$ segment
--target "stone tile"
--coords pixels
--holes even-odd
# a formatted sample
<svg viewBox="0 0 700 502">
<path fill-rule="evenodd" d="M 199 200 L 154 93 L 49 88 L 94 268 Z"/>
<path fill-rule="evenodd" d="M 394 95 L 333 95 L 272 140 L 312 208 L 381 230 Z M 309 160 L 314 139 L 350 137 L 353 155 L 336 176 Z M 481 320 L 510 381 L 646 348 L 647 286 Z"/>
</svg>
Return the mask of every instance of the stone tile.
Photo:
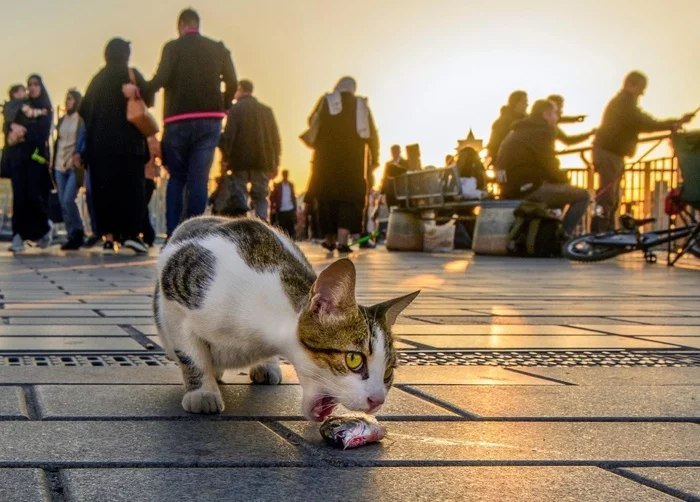
<svg viewBox="0 0 700 502">
<path fill-rule="evenodd" d="M 51 502 L 51 497 L 46 478 L 43 472 L 38 469 L 0 469 L 0 500 L 11 502 Z"/>
<path fill-rule="evenodd" d="M 14 310 L 1 311 L 2 317 L 8 317 L 12 318 L 21 317 L 39 317 L 43 318 L 48 317 L 98 317 L 98 314 L 94 311 L 85 309 L 81 310 L 44 309 L 40 310 L 32 309 L 18 309 Z"/>
<path fill-rule="evenodd" d="M 495 316 L 434 316 L 419 316 L 414 319 L 437 324 L 475 324 L 518 325 L 564 325 L 585 324 L 594 325 L 601 324 L 607 325 L 615 321 L 609 318 L 599 317 L 529 317 L 525 316 L 519 317 Z M 618 320 L 622 324 L 626 324 L 630 321 Z"/>
<path fill-rule="evenodd" d="M 288 502 L 368 500 L 387 501 L 409 500 L 422 501 L 487 501 L 550 502 L 568 500 L 580 502 L 597 502 L 603 500 L 613 500 L 622 502 L 671 501 L 676 499 L 655 490 L 595 467 L 438 467 L 326 468 L 277 468 L 255 469 L 246 468 L 206 469 L 70 469 L 61 472 L 67 501 L 99 500 L 108 492 L 113 502 L 150 502 L 154 500 L 234 500 L 257 501 L 283 500 Z"/>
<path fill-rule="evenodd" d="M 0 466 L 21 466 L 29 464 L 56 465 L 67 467 L 71 465 L 107 467 L 111 465 L 169 465 L 181 467 L 215 465 L 245 466 L 266 463 L 288 463 L 299 459 L 296 449 L 258 422 L 213 421 L 205 418 L 186 421 L 122 421 L 118 423 L 98 421 L 75 422 L 55 421 L 13 421 L 2 423 L 3 446 L 0 450 Z"/>
<path fill-rule="evenodd" d="M 145 335 L 152 336 L 159 335 L 158 330 L 156 326 L 152 324 L 150 325 L 139 325 L 136 329 Z"/>
<path fill-rule="evenodd" d="M 692 336 L 644 336 L 643 339 L 661 343 L 666 343 L 680 346 L 693 348 L 696 349 L 700 349 L 700 336 L 690 337 Z"/>
<path fill-rule="evenodd" d="M 614 325 L 576 325 L 575 328 L 585 329 L 612 334 L 634 336 L 700 336 L 700 326 L 656 325 L 652 326 L 646 325 L 619 325 L 621 324 Z"/>
<path fill-rule="evenodd" d="M 88 351 L 146 351 L 145 347 L 129 337 L 94 337 L 84 336 L 80 337 L 58 336 L 52 336 L 48 337 L 0 337 L 0 351 L 25 351 L 29 352 L 44 351 L 71 351 L 75 352 Z"/>
<path fill-rule="evenodd" d="M 422 392 L 448 402 L 470 413 L 486 418 L 644 418 L 700 418 L 700 386 L 647 387 L 643 386 L 626 387 L 622 393 L 619 387 L 553 386 L 530 386 L 521 388 L 512 386 L 481 387 L 477 386 L 442 386 L 414 386 Z"/>
<path fill-rule="evenodd" d="M 312 444 L 325 448 L 329 455 L 349 461 L 364 461 L 380 463 L 384 461 L 420 461 L 428 458 L 434 461 L 533 461 L 624 462 L 698 460 L 700 441 L 696 423 L 665 423 L 503 422 L 393 422 L 387 424 L 387 437 L 380 444 L 350 451 L 338 451 L 326 446 L 319 433 L 317 425 L 306 422 L 284 422 L 283 425 L 303 437 Z"/>
<path fill-rule="evenodd" d="M 36 394 L 42 419 L 71 418 L 97 418 L 180 417 L 191 416 L 180 407 L 184 390 L 181 386 L 109 385 L 94 386 L 86 385 L 77 386 L 60 385 L 56 386 L 36 386 Z M 232 417 L 301 418 L 302 391 L 300 387 L 295 385 L 277 386 L 225 385 L 221 387 L 226 408 L 222 415 Z M 424 417 L 457 416 L 450 412 L 397 389 L 393 389 L 378 416 L 384 418 L 423 416 Z M 81 398 L 86 395 L 94 396 L 88 400 Z"/>
<path fill-rule="evenodd" d="M 96 325 L 153 325 L 153 318 L 152 317 L 130 317 L 126 318 L 120 317 L 96 317 L 92 318 L 80 317 L 12 317 L 8 320 L 10 325 L 87 325 L 91 326 Z"/>
<path fill-rule="evenodd" d="M 410 336 L 441 335 L 487 335 L 491 336 L 522 335 L 583 335 L 585 331 L 571 327 L 551 325 L 538 326 L 534 325 L 471 325 L 461 324 L 454 325 L 442 324 L 444 325 L 395 326 L 391 329 L 394 335 L 403 337 Z"/>
<path fill-rule="evenodd" d="M 552 378 L 569 383 L 582 386 L 648 386 L 671 385 L 698 385 L 700 381 L 700 367 L 632 367 L 628 368 L 616 367 L 597 367 L 591 368 L 583 367 L 561 368 L 532 368 L 519 368 L 519 370 L 531 375 Z"/>
<path fill-rule="evenodd" d="M 0 387 L 0 418 L 28 418 L 28 414 L 26 406 L 24 391 L 18 387 Z"/>
<path fill-rule="evenodd" d="M 610 317 L 609 320 L 630 321 L 636 324 L 656 325 L 673 326 L 696 326 L 700 328 L 700 317 L 645 317 L 641 316 L 627 317 L 616 316 L 614 317 Z M 575 324 L 586 324 L 585 322 Z"/>
<path fill-rule="evenodd" d="M 690 500 L 691 498 L 700 499 L 700 467 L 676 467 L 672 468 L 662 467 L 651 467 L 647 468 L 625 468 L 620 470 L 646 479 L 677 491 L 679 495 L 683 494 Z"/>
<path fill-rule="evenodd" d="M 0 325 L 0 337 L 25 337 L 38 336 L 42 337 L 53 336 L 127 336 L 127 333 L 117 325 L 103 325 L 99 326 L 79 325 Z"/>
<path fill-rule="evenodd" d="M 578 336 L 574 335 L 558 336 L 513 336 L 507 335 L 483 336 L 479 335 L 469 336 L 449 335 L 451 336 L 402 336 L 401 339 L 409 343 L 414 343 L 438 349 L 489 349 L 493 350 L 506 349 L 605 349 L 633 348 L 646 349 L 652 348 L 667 349 L 671 347 L 660 343 L 611 335 L 590 335 Z"/>
<path fill-rule="evenodd" d="M 153 311 L 151 307 L 147 309 L 141 309 L 119 310 L 102 310 L 101 313 L 106 317 L 144 317 L 153 318 Z"/>
<path fill-rule="evenodd" d="M 476 366 L 400 366 L 395 372 L 394 384 L 476 385 L 560 385 L 552 381 L 518 373 L 500 367 Z"/>
<path fill-rule="evenodd" d="M 69 303 L 46 302 L 24 303 L 4 303 L 4 309 L 10 311 L 21 309 L 30 310 L 43 310 L 47 309 L 58 310 L 78 310 L 82 309 L 97 310 L 114 310 L 143 309 L 152 309 L 152 300 L 148 299 L 150 301 L 136 304 L 118 303 L 85 303 L 81 302 Z"/>
<path fill-rule="evenodd" d="M 97 385 L 102 384 L 124 385 L 139 384 L 165 384 L 182 385 L 182 378 L 180 369 L 174 365 L 166 367 L 63 367 L 42 367 L 22 366 L 14 367 L 0 366 L 0 384 L 5 385 L 74 384 L 78 385 L 87 384 Z"/>
</svg>

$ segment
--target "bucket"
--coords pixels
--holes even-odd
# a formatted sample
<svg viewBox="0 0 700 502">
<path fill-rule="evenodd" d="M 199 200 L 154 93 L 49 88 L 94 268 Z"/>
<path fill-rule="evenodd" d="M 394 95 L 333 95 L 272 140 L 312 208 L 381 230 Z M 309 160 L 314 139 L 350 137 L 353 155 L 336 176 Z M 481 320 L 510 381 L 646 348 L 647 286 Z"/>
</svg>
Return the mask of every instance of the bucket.
<svg viewBox="0 0 700 502">
<path fill-rule="evenodd" d="M 390 212 L 386 237 L 386 248 L 391 251 L 423 251 L 424 233 L 422 219 L 420 215 L 412 212 L 402 211 L 396 208 L 392 208 Z"/>
<path fill-rule="evenodd" d="M 515 219 L 513 213 L 515 208 L 522 202 L 518 200 L 498 200 L 496 201 L 483 201 L 476 222 L 473 240 L 472 248 L 475 254 L 488 255 L 496 255 L 500 256 L 507 255 L 508 235 L 510 229 Z"/>
</svg>

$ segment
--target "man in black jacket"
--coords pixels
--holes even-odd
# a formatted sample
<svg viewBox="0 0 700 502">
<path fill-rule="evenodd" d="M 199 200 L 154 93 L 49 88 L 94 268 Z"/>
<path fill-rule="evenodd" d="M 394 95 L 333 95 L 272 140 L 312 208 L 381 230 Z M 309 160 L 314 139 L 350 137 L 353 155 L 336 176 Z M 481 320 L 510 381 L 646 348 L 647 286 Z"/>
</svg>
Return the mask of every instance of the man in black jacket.
<svg viewBox="0 0 700 502">
<path fill-rule="evenodd" d="M 190 217 L 202 214 L 206 209 L 209 174 L 221 133 L 221 123 L 231 105 L 237 85 L 237 79 L 230 53 L 223 44 L 203 36 L 199 32 L 200 17 L 193 9 L 186 9 L 179 15 L 178 26 L 179 38 L 169 42 L 164 46 L 160 63 L 155 75 L 146 87 L 151 93 L 165 88 L 164 115 L 165 128 L 162 144 L 164 163 L 170 175 L 167 190 L 167 231 L 170 236 L 183 216 L 183 196 L 185 185 L 189 190 L 188 205 L 185 215 Z M 221 87 L 222 80 L 226 87 L 222 96 Z"/>
<path fill-rule="evenodd" d="M 502 194 L 506 199 L 526 199 L 545 203 L 549 208 L 563 208 L 570 205 L 563 219 L 563 228 L 570 235 L 586 211 L 590 198 L 587 190 L 572 186 L 564 172 L 560 169 L 555 150 L 555 143 L 559 118 L 557 106 L 548 100 L 539 100 L 534 103 L 530 116 L 516 123 L 512 131 L 503 142 L 499 151 L 499 169 L 505 172 L 506 182 L 501 184 Z"/>
<path fill-rule="evenodd" d="M 232 171 L 239 192 L 248 194 L 247 184 L 251 183 L 250 196 L 257 217 L 267 221 L 269 185 L 270 180 L 276 177 L 281 155 L 281 143 L 278 129 L 272 110 L 253 97 L 253 83 L 248 80 L 242 80 L 235 95 L 236 101 L 229 112 L 222 140 L 222 148 L 227 168 Z"/>
<path fill-rule="evenodd" d="M 643 95 L 647 85 L 647 77 L 636 70 L 626 76 L 622 90 L 610 101 L 604 112 L 602 122 L 596 133 L 593 145 L 593 162 L 595 170 L 600 175 L 600 183 L 596 198 L 598 206 L 596 212 L 602 212 L 596 218 L 595 226 L 597 231 L 603 231 L 614 229 L 616 221 L 615 217 L 620 203 L 620 182 L 624 173 L 625 157 L 634 156 L 639 134 L 643 132 L 653 132 L 674 130 L 693 119 L 693 114 L 687 114 L 679 119 L 658 121 L 640 109 L 638 105 L 639 98 Z"/>
<path fill-rule="evenodd" d="M 528 96 L 524 91 L 519 90 L 511 93 L 508 99 L 508 104 L 502 107 L 499 118 L 493 123 L 491 133 L 487 147 L 488 155 L 491 160 L 491 165 L 497 165 L 497 159 L 500 147 L 503 141 L 511 130 L 515 122 L 524 118 L 527 116 Z"/>
</svg>

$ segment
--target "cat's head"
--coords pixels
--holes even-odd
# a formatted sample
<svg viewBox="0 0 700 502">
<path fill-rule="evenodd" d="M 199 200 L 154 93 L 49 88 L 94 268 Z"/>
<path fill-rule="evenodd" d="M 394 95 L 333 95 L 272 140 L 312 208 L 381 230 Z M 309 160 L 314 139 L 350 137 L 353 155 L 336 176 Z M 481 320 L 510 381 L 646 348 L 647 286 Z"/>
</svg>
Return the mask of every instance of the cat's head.
<svg viewBox="0 0 700 502">
<path fill-rule="evenodd" d="M 308 304 L 299 317 L 298 336 L 305 355 L 303 364 L 297 364 L 296 369 L 304 392 L 303 403 L 304 414 L 310 419 L 320 421 L 329 416 L 337 404 L 341 404 L 349 410 L 374 413 L 381 407 L 393 382 L 394 368 L 398 365 L 391 328 L 399 315 L 417 296 L 418 292 L 369 307 L 358 306 L 355 299 L 355 267 L 349 259 L 342 259 L 333 263 L 319 275 L 311 290 Z"/>
</svg>

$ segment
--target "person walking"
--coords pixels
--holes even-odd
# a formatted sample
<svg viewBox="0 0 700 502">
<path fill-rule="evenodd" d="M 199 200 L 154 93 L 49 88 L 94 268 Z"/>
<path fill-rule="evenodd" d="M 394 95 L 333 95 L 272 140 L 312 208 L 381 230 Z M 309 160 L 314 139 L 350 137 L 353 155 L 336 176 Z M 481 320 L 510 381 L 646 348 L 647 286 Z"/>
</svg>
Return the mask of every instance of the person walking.
<svg viewBox="0 0 700 502">
<path fill-rule="evenodd" d="M 12 219 L 13 239 L 10 250 L 14 252 L 24 251 L 25 247 L 24 240 L 34 241 L 39 248 L 46 248 L 51 245 L 53 237 L 53 226 L 48 217 L 48 199 L 51 188 L 51 180 L 49 172 L 49 141 L 52 125 L 53 114 L 51 101 L 40 76 L 35 74 L 28 78 L 28 101 L 18 116 L 20 124 L 25 130 L 22 141 L 11 148 L 17 148 L 16 165 L 12 170 L 13 210 Z"/>
<path fill-rule="evenodd" d="M 221 133 L 221 123 L 231 105 L 237 86 L 237 80 L 231 55 L 222 42 L 217 42 L 200 34 L 200 18 L 196 11 L 187 9 L 181 12 L 178 21 L 179 38 L 169 42 L 164 46 L 159 66 L 153 79 L 143 86 L 145 91 L 150 94 L 164 88 L 165 92 L 164 111 L 165 128 L 162 140 L 163 160 L 170 175 L 166 195 L 167 235 L 171 235 L 182 219 L 185 187 L 188 187 L 188 200 L 184 213 L 187 218 L 203 214 L 207 206 L 209 174 Z M 222 80 L 225 85 L 225 91 L 222 96 L 221 87 Z"/>
<path fill-rule="evenodd" d="M 271 210 L 272 220 L 289 235 L 292 239 L 296 239 L 297 209 L 297 204 L 294 184 L 289 181 L 289 170 L 282 170 L 282 181 L 275 184 L 271 198 Z"/>
<path fill-rule="evenodd" d="M 260 219 L 267 220 L 269 186 L 270 180 L 276 177 L 281 155 L 281 144 L 279 132 L 272 110 L 267 106 L 261 103 L 253 96 L 254 86 L 249 80 L 242 80 L 239 84 L 235 97 L 236 101 L 229 112 L 222 140 L 224 156 L 228 170 L 232 171 L 237 192 L 245 197 L 248 193 L 247 187 L 250 182 L 251 187 L 249 195 L 256 214 Z"/>
<path fill-rule="evenodd" d="M 360 234 L 363 230 L 364 209 L 369 191 L 373 184 L 372 172 L 378 165 L 379 140 L 373 118 L 366 99 L 356 95 L 356 81 L 350 77 L 344 77 L 338 83 L 333 92 L 321 98 L 309 120 L 309 131 L 303 135 L 303 140 L 314 147 L 311 179 L 309 187 L 309 196 L 318 202 L 319 220 L 322 232 L 325 236 L 322 246 L 331 252 L 337 248 L 340 253 L 350 253 L 349 240 L 350 234 Z"/>
<path fill-rule="evenodd" d="M 131 51 L 129 43 L 116 37 L 108 43 L 105 50 L 106 65 L 97 73 L 88 86 L 85 96 L 78 112 L 85 122 L 86 132 L 85 154 L 90 173 L 90 182 L 94 201 L 98 234 L 104 237 L 103 250 L 105 254 L 114 254 L 116 241 L 138 253 L 147 253 L 148 249 L 139 236 L 145 208 L 144 194 L 145 188 L 144 166 L 150 158 L 146 139 L 140 131 L 126 119 L 127 98 L 123 90 L 124 84 L 130 82 L 132 73 L 141 97 L 148 107 L 153 105 L 153 94 L 146 90 L 144 77 L 135 69 L 130 69 L 128 65 Z"/>
<path fill-rule="evenodd" d="M 593 145 L 592 157 L 594 168 L 600 178 L 599 188 L 596 195 L 596 215 L 592 223 L 592 231 L 602 232 L 615 229 L 616 217 L 620 203 L 620 183 L 624 174 L 625 158 L 633 156 L 635 152 L 639 134 L 643 132 L 654 132 L 675 130 L 691 120 L 695 114 L 686 114 L 682 118 L 659 121 L 641 110 L 638 104 L 640 97 L 644 95 L 648 81 L 646 75 L 634 70 L 625 77 L 622 90 L 609 102 L 604 112 L 601 124 L 597 130 Z"/>
<path fill-rule="evenodd" d="M 65 102 L 66 113 L 59 121 L 57 126 L 58 134 L 54 149 L 52 169 L 64 222 L 68 236 L 68 241 L 61 246 L 61 250 L 77 250 L 84 244 L 84 229 L 76 201 L 82 175 L 79 171 L 83 170 L 77 144 L 80 131 L 85 126 L 78 113 L 78 109 L 82 100 L 82 95 L 77 90 L 73 89 L 68 91 Z"/>
</svg>

